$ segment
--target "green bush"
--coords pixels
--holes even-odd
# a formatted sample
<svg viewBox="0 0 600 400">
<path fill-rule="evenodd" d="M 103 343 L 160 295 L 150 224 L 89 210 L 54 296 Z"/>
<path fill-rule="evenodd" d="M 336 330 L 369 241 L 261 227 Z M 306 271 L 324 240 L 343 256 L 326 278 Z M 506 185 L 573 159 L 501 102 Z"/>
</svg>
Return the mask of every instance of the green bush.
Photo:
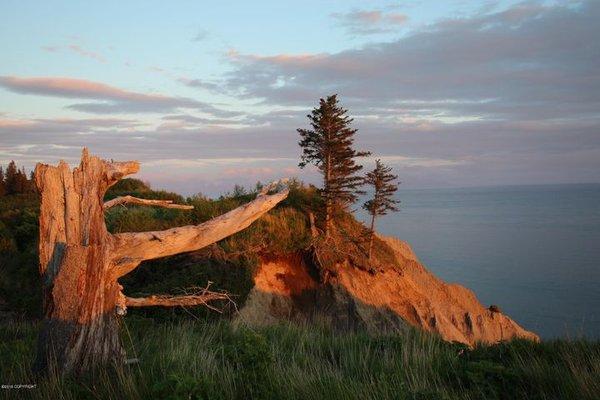
<svg viewBox="0 0 600 400">
<path fill-rule="evenodd" d="M 269 344 L 264 336 L 247 328 L 241 328 L 231 336 L 225 348 L 225 356 L 228 361 L 232 363 L 234 367 L 238 372 L 237 378 L 239 391 L 237 396 L 241 399 L 268 399 L 275 398 L 272 383 L 269 378 L 273 375 L 272 369 L 273 367 L 273 357 Z"/>
</svg>

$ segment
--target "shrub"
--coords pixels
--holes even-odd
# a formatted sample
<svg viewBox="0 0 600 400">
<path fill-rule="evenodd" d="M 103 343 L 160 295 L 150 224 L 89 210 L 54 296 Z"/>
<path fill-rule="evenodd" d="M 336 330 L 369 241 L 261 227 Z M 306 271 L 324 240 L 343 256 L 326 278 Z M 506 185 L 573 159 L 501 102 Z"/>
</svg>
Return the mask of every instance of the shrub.
<svg viewBox="0 0 600 400">
<path fill-rule="evenodd" d="M 225 348 L 225 355 L 228 361 L 232 363 L 238 372 L 237 380 L 238 378 L 239 398 L 250 399 L 267 399 L 274 398 L 274 389 L 270 380 L 272 375 L 273 359 L 271 349 L 265 337 L 260 334 L 249 329 L 242 327 L 236 332 L 231 337 Z"/>
</svg>

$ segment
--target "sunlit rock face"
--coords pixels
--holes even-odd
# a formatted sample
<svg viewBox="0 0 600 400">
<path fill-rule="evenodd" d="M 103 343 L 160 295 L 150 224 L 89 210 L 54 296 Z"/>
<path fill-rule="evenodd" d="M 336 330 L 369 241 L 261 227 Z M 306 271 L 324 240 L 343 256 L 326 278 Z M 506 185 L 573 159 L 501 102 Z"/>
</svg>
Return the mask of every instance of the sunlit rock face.
<svg viewBox="0 0 600 400">
<path fill-rule="evenodd" d="M 444 340 L 460 342 L 471 346 L 478 342 L 493 343 L 518 338 L 539 340 L 537 335 L 524 329 L 495 307 L 487 308 L 480 303 L 472 291 L 460 285 L 445 283 L 427 270 L 419 261 L 407 243 L 391 237 L 380 237 L 394 251 L 396 261 L 375 271 L 366 271 L 344 263 L 337 264 L 334 272 L 324 283 L 304 254 L 294 254 L 263 259 L 254 278 L 255 285 L 238 317 L 240 322 L 255 325 L 271 324 L 281 320 L 320 320 L 342 329 L 364 328 L 370 331 L 402 331 L 409 325 L 439 334 Z"/>
</svg>

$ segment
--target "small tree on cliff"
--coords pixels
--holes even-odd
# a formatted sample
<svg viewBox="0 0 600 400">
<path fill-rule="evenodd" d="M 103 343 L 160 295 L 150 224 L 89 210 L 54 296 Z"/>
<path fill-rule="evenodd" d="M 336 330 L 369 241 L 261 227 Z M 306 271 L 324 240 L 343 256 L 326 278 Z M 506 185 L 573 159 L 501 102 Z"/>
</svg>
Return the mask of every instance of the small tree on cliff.
<svg viewBox="0 0 600 400">
<path fill-rule="evenodd" d="M 113 206 L 126 203 L 184 209 L 194 208 L 162 200 L 149 200 L 126 196 L 102 202 L 106 191 L 123 177 L 138 171 L 138 162 L 108 162 L 92 156 L 84 149 L 80 165 L 72 170 L 62 160 L 57 167 L 38 163 L 35 170 L 35 181 L 41 197 L 39 225 L 39 268 L 43 283 L 43 309 L 44 319 L 39 337 L 36 370 L 44 371 L 54 364 L 60 372 L 82 372 L 101 364 L 123 362 L 123 352 L 118 332 L 117 316 L 124 314 L 126 307 L 206 305 L 208 301 L 228 298 L 225 294 L 205 290 L 192 295 L 178 296 L 153 296 L 142 298 L 131 298 L 124 295 L 118 279 L 132 271 L 143 261 L 199 249 L 244 229 L 267 212 L 287 196 L 287 189 L 268 196 L 266 187 L 254 200 L 218 217 L 196 226 L 191 225 L 154 232 L 108 233 L 103 212 Z"/>
<path fill-rule="evenodd" d="M 375 231 L 375 221 L 377 216 L 384 215 L 391 211 L 395 212 L 400 210 L 395 206 L 401 202 L 393 198 L 393 197 L 398 188 L 397 180 L 398 176 L 391 174 L 391 167 L 386 166 L 378 159 L 376 163 L 375 169 L 367 173 L 365 179 L 365 183 L 373 187 L 373 197 L 363 204 L 363 208 L 367 210 L 371 216 L 371 220 L 369 232 L 369 236 L 368 257 L 371 258 L 372 248 Z"/>
<path fill-rule="evenodd" d="M 329 235 L 332 217 L 335 206 L 346 208 L 357 200 L 357 194 L 361 193 L 358 189 L 363 183 L 363 178 L 355 174 L 363 168 L 355 163 L 355 157 L 369 156 L 369 152 L 353 150 L 354 135 L 358 130 L 350 127 L 353 120 L 347 114 L 347 110 L 341 107 L 338 102 L 337 95 L 332 95 L 324 99 L 320 99 L 319 106 L 313 109 L 311 114 L 307 115 L 312 129 L 297 129 L 302 139 L 299 143 L 303 151 L 299 165 L 302 169 L 309 164 L 316 165 L 323 176 L 323 187 L 321 192 L 325 203 L 325 236 Z"/>
</svg>

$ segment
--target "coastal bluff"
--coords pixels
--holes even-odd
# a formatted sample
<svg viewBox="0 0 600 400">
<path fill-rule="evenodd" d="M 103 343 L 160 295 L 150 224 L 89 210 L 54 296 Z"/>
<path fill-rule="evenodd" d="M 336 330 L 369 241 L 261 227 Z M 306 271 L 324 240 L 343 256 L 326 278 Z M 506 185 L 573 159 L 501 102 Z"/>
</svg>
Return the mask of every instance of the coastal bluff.
<svg viewBox="0 0 600 400">
<path fill-rule="evenodd" d="M 320 280 L 314 269 L 314 258 L 301 253 L 262 258 L 254 277 L 254 286 L 237 320 L 248 325 L 267 325 L 283 319 L 300 320 L 323 319 L 341 329 L 361 327 L 373 332 L 390 330 L 395 331 L 405 330 L 409 325 L 438 334 L 446 341 L 457 342 L 472 346 L 479 342 L 494 343 L 519 338 L 540 341 L 535 333 L 526 330 L 506 315 L 496 306 L 487 307 L 481 304 L 472 291 L 460 285 L 446 283 L 427 270 L 407 243 L 395 238 L 378 235 L 378 239 L 393 251 L 394 259 L 374 270 L 365 270 L 354 267 L 348 262 L 337 263 L 331 268 L 326 281 Z"/>
</svg>

